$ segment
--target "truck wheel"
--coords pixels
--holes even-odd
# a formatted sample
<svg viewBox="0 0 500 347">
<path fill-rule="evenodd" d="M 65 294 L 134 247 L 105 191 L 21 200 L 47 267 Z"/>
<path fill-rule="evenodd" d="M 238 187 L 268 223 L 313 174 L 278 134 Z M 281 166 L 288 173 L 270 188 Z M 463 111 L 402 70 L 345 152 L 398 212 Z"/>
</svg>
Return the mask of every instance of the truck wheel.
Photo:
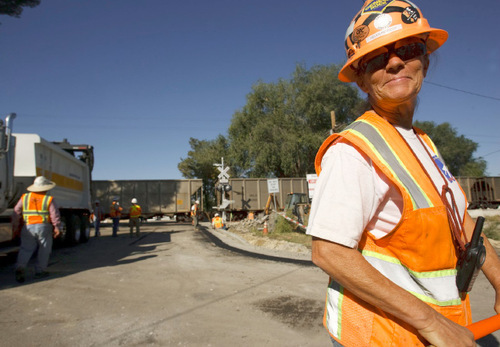
<svg viewBox="0 0 500 347">
<path fill-rule="evenodd" d="M 89 216 L 83 215 L 79 217 L 81 218 L 80 219 L 81 232 L 80 241 L 82 243 L 87 243 L 90 237 L 90 223 L 88 217 Z"/>
<path fill-rule="evenodd" d="M 80 218 L 77 218 L 79 217 L 75 215 L 71 215 L 66 217 L 66 231 L 64 241 L 65 244 L 69 246 L 73 246 L 77 244 L 79 242 L 81 235 L 81 231 Z"/>
<path fill-rule="evenodd" d="M 60 233 L 59 237 L 54 240 L 54 246 L 57 247 L 62 247 L 66 243 L 67 227 L 67 220 L 65 216 L 61 216 L 60 223 Z"/>
</svg>

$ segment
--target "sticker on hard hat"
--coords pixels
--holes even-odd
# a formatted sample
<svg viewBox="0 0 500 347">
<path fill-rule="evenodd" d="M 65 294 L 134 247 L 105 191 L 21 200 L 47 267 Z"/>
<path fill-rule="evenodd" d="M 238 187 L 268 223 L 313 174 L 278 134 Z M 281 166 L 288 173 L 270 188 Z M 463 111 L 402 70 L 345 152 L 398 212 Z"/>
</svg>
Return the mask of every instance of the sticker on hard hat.
<svg viewBox="0 0 500 347">
<path fill-rule="evenodd" d="M 352 48 L 350 48 L 347 52 L 347 57 L 350 58 L 355 54 L 355 50 Z"/>
<path fill-rule="evenodd" d="M 418 10 L 413 7 L 406 7 L 404 11 L 403 10 L 402 15 L 401 17 L 403 22 L 407 24 L 412 24 L 416 22 L 420 17 Z"/>
<path fill-rule="evenodd" d="M 368 35 L 370 31 L 368 26 L 364 25 L 360 25 L 354 29 L 352 36 L 352 41 L 355 43 L 363 41 Z"/>
<path fill-rule="evenodd" d="M 395 0 L 374 0 L 363 9 L 363 14 L 365 14 L 371 12 L 381 12 L 386 8 L 388 4 L 392 3 Z"/>
<path fill-rule="evenodd" d="M 392 17 L 388 14 L 384 14 L 386 13 L 378 15 L 374 21 L 374 25 L 376 29 L 382 30 L 388 27 L 392 24 Z"/>
<path fill-rule="evenodd" d="M 383 36 L 387 35 L 396 31 L 402 30 L 402 26 L 401 24 L 397 24 L 397 25 L 387 28 L 372 35 L 367 38 L 366 41 L 368 43 L 382 36 Z"/>
</svg>

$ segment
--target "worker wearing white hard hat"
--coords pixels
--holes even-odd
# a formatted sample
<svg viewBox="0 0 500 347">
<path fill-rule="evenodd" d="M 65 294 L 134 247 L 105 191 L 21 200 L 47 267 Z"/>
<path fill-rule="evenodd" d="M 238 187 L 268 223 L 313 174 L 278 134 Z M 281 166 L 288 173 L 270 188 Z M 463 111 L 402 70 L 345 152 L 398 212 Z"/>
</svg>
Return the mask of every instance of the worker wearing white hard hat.
<svg viewBox="0 0 500 347">
<path fill-rule="evenodd" d="M 133 230 L 135 226 L 136 232 L 136 237 L 140 237 L 140 226 L 141 222 L 142 210 L 138 203 L 137 199 L 133 198 L 131 201 L 131 205 L 129 213 L 129 217 L 130 235 L 132 238 L 133 234 Z"/>
<path fill-rule="evenodd" d="M 117 233 L 119 228 L 119 221 L 120 221 L 123 209 L 120 205 L 119 202 L 119 198 L 115 196 L 110 207 L 110 216 L 112 220 L 112 237 L 117 237 Z"/>
<path fill-rule="evenodd" d="M 226 229 L 223 219 L 219 214 L 220 213 L 215 213 L 214 218 L 212 218 L 212 227 L 215 229 Z"/>
<path fill-rule="evenodd" d="M 192 206 L 191 209 L 191 213 L 192 223 L 196 231 L 198 229 L 199 225 L 199 207 L 200 201 L 198 200 L 196 200 Z"/>
</svg>

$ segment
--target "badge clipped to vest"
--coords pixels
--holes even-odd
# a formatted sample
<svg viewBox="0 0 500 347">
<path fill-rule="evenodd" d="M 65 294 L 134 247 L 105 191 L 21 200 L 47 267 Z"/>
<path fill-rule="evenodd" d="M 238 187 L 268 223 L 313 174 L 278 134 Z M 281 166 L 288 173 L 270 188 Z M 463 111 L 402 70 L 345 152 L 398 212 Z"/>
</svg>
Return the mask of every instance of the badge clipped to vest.
<svg viewBox="0 0 500 347">
<path fill-rule="evenodd" d="M 461 254 L 457 264 L 458 273 L 457 271 L 456 283 L 459 292 L 464 293 L 470 292 L 477 276 L 486 258 L 486 250 L 483 244 L 483 237 L 480 236 L 485 218 L 480 216 L 477 219 L 471 240 L 465 247 L 467 248 Z"/>
</svg>

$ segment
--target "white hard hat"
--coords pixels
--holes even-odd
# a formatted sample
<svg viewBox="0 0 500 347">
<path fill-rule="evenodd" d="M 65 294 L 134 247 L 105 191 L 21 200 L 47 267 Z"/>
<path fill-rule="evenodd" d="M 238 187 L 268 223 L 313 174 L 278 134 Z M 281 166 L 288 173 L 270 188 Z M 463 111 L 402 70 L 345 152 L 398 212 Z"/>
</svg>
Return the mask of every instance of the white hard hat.
<svg viewBox="0 0 500 347">
<path fill-rule="evenodd" d="M 214 216 L 217 217 L 220 215 L 217 213 L 216 212 Z"/>
<path fill-rule="evenodd" d="M 136 204 L 137 203 L 137 199 L 135 198 L 134 197 L 131 201 L 132 204 Z"/>
<path fill-rule="evenodd" d="M 195 203 L 198 204 L 201 202 L 198 200 L 196 200 Z"/>
</svg>

